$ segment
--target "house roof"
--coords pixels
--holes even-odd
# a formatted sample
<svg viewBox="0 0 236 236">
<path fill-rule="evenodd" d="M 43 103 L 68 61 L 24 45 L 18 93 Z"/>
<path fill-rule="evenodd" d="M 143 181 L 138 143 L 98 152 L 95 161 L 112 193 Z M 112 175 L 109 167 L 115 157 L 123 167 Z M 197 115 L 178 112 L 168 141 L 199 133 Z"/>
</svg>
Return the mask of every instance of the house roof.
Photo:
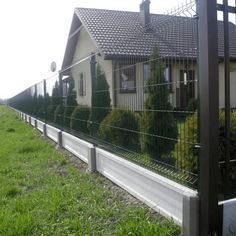
<svg viewBox="0 0 236 236">
<path fill-rule="evenodd" d="M 170 58 L 197 58 L 197 19 L 188 17 L 176 16 L 157 14 L 150 14 L 150 26 L 146 28 L 142 26 L 139 16 L 139 12 L 132 12 L 97 9 L 81 8 L 76 8 L 74 17 L 77 16 L 80 22 L 85 28 L 105 59 L 111 59 L 115 57 L 148 57 L 156 45 L 159 48 L 160 56 Z M 230 22 L 230 46 L 231 58 L 236 58 L 236 26 Z M 223 22 L 218 21 L 219 45 L 219 56 L 223 58 Z M 65 57 L 63 64 L 65 67 Z M 70 60 L 67 59 L 67 64 Z"/>
</svg>

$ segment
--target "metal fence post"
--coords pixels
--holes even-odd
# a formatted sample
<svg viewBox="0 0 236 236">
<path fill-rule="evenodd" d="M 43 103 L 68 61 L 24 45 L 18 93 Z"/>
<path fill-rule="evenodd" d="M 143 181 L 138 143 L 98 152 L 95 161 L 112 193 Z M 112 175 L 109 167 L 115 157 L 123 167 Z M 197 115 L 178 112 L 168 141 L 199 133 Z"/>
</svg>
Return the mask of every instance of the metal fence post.
<svg viewBox="0 0 236 236">
<path fill-rule="evenodd" d="M 33 100 L 33 108 L 32 106 L 33 110 L 32 112 L 31 112 L 33 116 L 34 114 L 35 118 L 37 113 L 35 110 L 35 107 L 37 107 L 37 95 L 38 97 L 37 90 L 37 84 L 35 84 L 34 87 L 35 90 Z"/>
<path fill-rule="evenodd" d="M 46 92 L 46 81 L 44 78 L 43 83 L 44 97 L 43 101 L 44 115 L 44 120 L 46 124 L 47 113 L 46 102 L 47 97 Z"/>
<path fill-rule="evenodd" d="M 228 0 L 223 0 L 224 8 L 223 12 L 224 20 L 224 66 L 225 86 L 225 138 L 226 142 L 225 147 L 225 174 L 226 172 L 225 179 L 225 191 L 224 189 L 225 199 L 226 199 L 230 197 L 230 183 L 229 179 L 230 171 L 230 141 L 231 111 L 230 106 L 231 108 L 230 101 L 230 62 L 229 41 L 229 13 L 227 9 L 228 5 Z"/>
<path fill-rule="evenodd" d="M 62 77 L 63 75 L 59 73 L 59 90 L 60 104 L 62 110 L 63 104 L 63 84 Z M 62 114 L 58 114 L 60 115 L 60 120 L 59 118 L 60 122 L 61 130 L 63 130 L 63 116 Z"/>
<path fill-rule="evenodd" d="M 91 55 L 90 63 L 91 77 L 92 81 L 92 85 L 91 100 L 91 118 L 93 118 L 89 121 L 92 122 L 91 126 L 92 130 L 91 128 L 91 134 L 92 136 L 95 135 L 95 123 L 94 125 L 95 120 L 93 120 L 94 118 L 93 119 L 94 115 L 93 117 L 94 109 L 94 94 L 96 86 L 96 59 L 94 54 Z"/>
<path fill-rule="evenodd" d="M 198 3 L 199 26 L 198 24 L 199 40 L 199 82 L 200 104 L 200 140 L 201 144 L 200 159 L 200 190 L 199 188 L 200 196 L 200 236 L 219 235 L 219 231 L 218 194 L 218 142 L 219 134 L 218 136 L 219 125 L 219 97 L 218 52 L 218 36 L 217 7 L 216 0 L 199 0 Z"/>
</svg>

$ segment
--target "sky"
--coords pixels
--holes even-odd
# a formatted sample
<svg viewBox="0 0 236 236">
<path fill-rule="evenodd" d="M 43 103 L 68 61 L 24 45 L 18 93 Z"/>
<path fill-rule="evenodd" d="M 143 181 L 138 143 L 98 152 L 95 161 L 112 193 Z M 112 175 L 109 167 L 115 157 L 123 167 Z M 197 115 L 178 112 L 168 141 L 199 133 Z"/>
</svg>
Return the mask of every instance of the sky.
<svg viewBox="0 0 236 236">
<path fill-rule="evenodd" d="M 17 94 L 32 85 L 51 76 L 52 74 L 49 69 L 52 61 L 56 61 L 58 71 L 62 62 L 74 9 L 74 8 L 79 7 L 99 8 L 116 10 L 139 11 L 139 5 L 142 0 L 120 0 L 116 1 L 108 0 L 19 0 L 0 1 L 0 63 L 1 67 L 0 84 L 0 98 L 9 98 Z M 150 9 L 151 13 L 163 13 L 177 6 L 187 0 L 151 0 Z"/>
</svg>

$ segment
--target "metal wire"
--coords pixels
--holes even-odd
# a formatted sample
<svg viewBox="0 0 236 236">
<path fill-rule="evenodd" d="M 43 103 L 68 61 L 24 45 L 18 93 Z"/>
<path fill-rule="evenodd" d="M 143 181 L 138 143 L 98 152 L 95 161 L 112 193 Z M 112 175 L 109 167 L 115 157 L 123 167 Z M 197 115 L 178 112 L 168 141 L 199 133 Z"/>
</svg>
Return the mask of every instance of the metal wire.
<svg viewBox="0 0 236 236">
<path fill-rule="evenodd" d="M 191 0 L 152 20 L 148 26 L 153 31 L 147 32 L 137 23 L 133 29 L 131 23 L 128 29 L 129 33 L 110 43 L 114 49 L 127 47 L 127 52 L 122 56 L 111 61 L 104 60 L 101 52 L 97 49 L 81 59 L 76 60 L 70 65 L 57 72 L 45 80 L 31 87 L 9 100 L 10 105 L 22 111 L 56 126 L 70 133 L 95 144 L 141 166 L 156 172 L 164 176 L 193 188 L 197 188 L 198 180 L 198 144 L 197 93 L 198 82 L 197 67 L 197 26 L 195 2 Z M 137 44 L 149 39 L 150 34 L 157 40 L 150 51 L 142 55 L 135 55 L 129 47 L 137 49 Z M 91 63 L 95 57 L 95 64 Z"/>
</svg>

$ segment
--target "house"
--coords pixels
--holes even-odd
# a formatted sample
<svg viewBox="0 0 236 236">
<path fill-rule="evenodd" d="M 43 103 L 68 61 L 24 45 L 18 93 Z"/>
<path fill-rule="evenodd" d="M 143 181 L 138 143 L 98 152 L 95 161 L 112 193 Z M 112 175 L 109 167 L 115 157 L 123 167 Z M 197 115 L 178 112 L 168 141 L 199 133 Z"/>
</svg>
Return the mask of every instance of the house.
<svg viewBox="0 0 236 236">
<path fill-rule="evenodd" d="M 93 9 L 79 8 L 75 9 L 64 57 L 61 71 L 61 75 L 66 77 L 71 76 L 74 80 L 77 93 L 77 103 L 82 104 L 91 105 L 91 74 L 90 61 L 91 55 L 95 55 L 95 59 L 101 66 L 105 74 L 110 90 L 110 94 L 112 106 L 117 107 L 125 107 L 138 111 L 143 109 L 145 99 L 147 96 L 145 85 L 150 73 L 150 67 L 148 61 L 152 52 L 153 48 L 157 47 L 165 67 L 164 71 L 167 83 L 169 84 L 170 93 L 169 100 L 173 106 L 182 110 L 186 108 L 190 99 L 197 97 L 198 78 L 197 63 L 197 17 L 191 17 L 170 15 L 154 14 L 150 14 L 150 0 L 144 0 L 140 5 L 140 12 L 114 11 L 115 10 Z M 230 49 L 231 63 L 230 67 L 231 75 L 231 99 L 232 107 L 236 107 L 236 69 L 236 26 L 230 22 Z M 224 71 L 223 60 L 224 56 L 223 45 L 223 22 L 218 21 L 219 43 L 219 66 L 220 88 L 220 107 L 224 107 Z"/>
</svg>

